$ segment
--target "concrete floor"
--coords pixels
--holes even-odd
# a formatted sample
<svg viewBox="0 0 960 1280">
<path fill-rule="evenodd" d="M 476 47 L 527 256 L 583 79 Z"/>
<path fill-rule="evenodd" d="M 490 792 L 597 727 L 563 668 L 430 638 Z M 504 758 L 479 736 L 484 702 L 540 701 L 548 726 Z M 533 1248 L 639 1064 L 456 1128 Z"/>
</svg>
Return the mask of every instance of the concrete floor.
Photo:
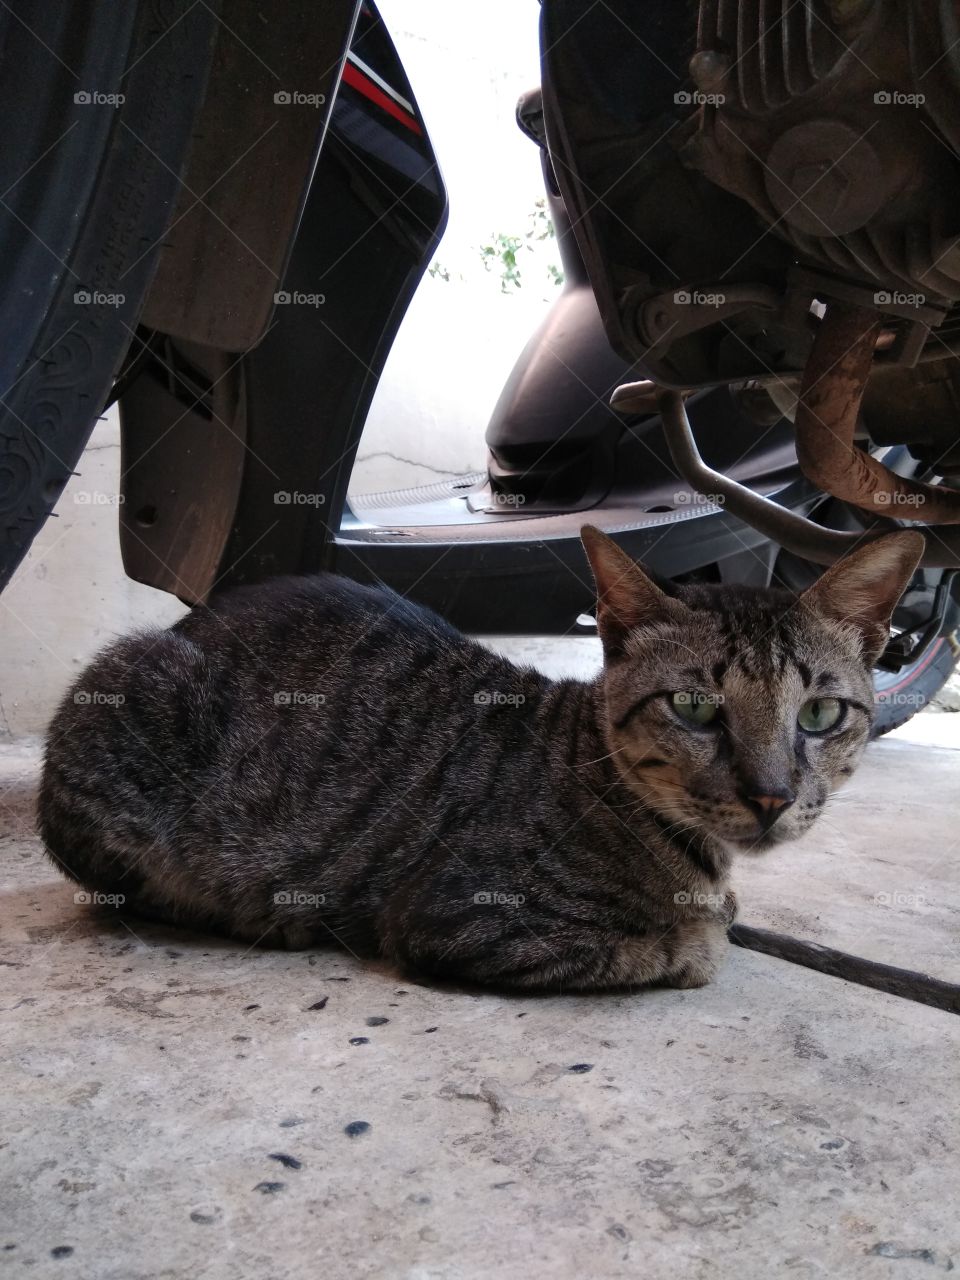
<svg viewBox="0 0 960 1280">
<path fill-rule="evenodd" d="M 519 998 L 422 986 L 335 952 L 291 954 L 252 951 L 84 908 L 44 859 L 31 823 L 38 748 L 22 742 L 0 748 L 0 1274 L 109 1280 L 315 1280 L 316 1276 L 467 1280 L 482 1277 L 757 1277 L 920 1277 L 960 1267 L 958 1067 L 960 1019 L 737 948 L 710 988 L 599 997 Z M 890 740 L 874 746 L 851 791 L 803 843 L 741 866 L 737 878 L 743 919 L 960 981 L 958 750 Z M 950 720 L 953 747 L 960 748 L 960 716 L 923 716 L 916 723 Z"/>
</svg>

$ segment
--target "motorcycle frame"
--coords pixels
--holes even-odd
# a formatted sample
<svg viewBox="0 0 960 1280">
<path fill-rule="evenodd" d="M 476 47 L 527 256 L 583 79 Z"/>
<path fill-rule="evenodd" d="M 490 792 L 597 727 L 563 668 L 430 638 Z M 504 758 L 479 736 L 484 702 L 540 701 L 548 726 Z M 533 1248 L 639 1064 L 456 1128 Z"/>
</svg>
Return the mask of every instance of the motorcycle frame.
<svg viewBox="0 0 960 1280">
<path fill-rule="evenodd" d="M 681 483 L 670 460 L 661 423 L 654 414 L 622 428 L 634 459 L 631 475 L 622 475 L 610 453 L 612 411 L 593 390 L 584 456 L 605 480 L 568 508 L 535 501 L 522 511 L 483 511 L 463 499 L 463 483 L 434 486 L 433 502 L 415 504 L 404 522 L 351 509 L 346 490 L 374 390 L 403 316 L 442 236 L 447 216 L 447 193 L 412 88 L 372 2 L 328 5 L 351 36 L 338 88 L 317 142 L 318 152 L 279 293 L 324 297 L 323 306 L 272 306 L 262 339 L 240 353 L 204 341 L 207 332 L 170 334 L 144 325 L 119 383 L 124 475 L 121 544 L 128 575 L 198 604 L 214 591 L 283 574 L 333 568 L 360 581 L 383 584 L 437 610 L 468 633 L 569 633 L 588 623 L 594 595 L 578 538 L 586 517 L 611 531 L 628 553 L 665 577 L 702 574 L 759 585 L 772 581 L 778 547 Z M 566 389 L 537 372 L 545 343 L 559 331 L 558 318 L 581 315 L 580 336 L 565 356 L 606 392 L 613 364 L 630 370 L 606 345 L 598 373 L 599 312 L 572 236 L 565 233 L 563 204 L 545 163 L 545 178 L 568 272 L 564 292 L 520 359 L 488 431 L 493 468 L 512 438 L 522 437 L 535 398 L 537 416 L 564 422 L 570 411 Z M 810 513 L 822 495 L 798 472 L 789 423 L 759 428 L 724 388 L 713 388 L 690 401 L 691 418 L 714 463 L 798 514 Z M 148 299 L 145 317 L 165 313 Z"/>
</svg>

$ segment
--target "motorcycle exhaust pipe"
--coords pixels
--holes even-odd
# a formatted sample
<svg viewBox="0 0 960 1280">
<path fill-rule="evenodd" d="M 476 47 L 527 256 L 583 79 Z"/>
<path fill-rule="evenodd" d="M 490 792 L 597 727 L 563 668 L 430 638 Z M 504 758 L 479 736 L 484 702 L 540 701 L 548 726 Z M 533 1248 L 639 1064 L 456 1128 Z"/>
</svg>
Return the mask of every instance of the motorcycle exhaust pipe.
<svg viewBox="0 0 960 1280">
<path fill-rule="evenodd" d="M 785 508 L 709 467 L 700 454 L 685 407 L 683 393 L 645 382 L 626 385 L 617 389 L 611 400 L 611 407 L 620 412 L 649 411 L 654 408 L 660 412 L 670 453 L 679 474 L 696 492 L 712 493 L 723 496 L 724 509 L 788 551 L 821 566 L 831 566 L 855 548 L 884 535 L 896 526 L 887 521 L 877 527 L 854 533 L 830 530 Z M 919 528 L 927 543 L 921 563 L 923 567 L 940 569 L 960 567 L 960 528 L 926 526 Z"/>
</svg>

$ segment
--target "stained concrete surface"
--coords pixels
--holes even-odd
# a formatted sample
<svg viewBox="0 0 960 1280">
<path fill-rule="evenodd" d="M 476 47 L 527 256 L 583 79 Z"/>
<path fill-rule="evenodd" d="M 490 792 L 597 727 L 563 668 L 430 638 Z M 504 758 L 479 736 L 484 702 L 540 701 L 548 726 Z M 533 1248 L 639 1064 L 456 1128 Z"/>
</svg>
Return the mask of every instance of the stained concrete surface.
<svg viewBox="0 0 960 1280">
<path fill-rule="evenodd" d="M 420 985 L 339 952 L 271 953 L 165 929 L 75 902 L 73 889 L 45 861 L 31 823 L 37 747 L 0 749 L 0 1268 L 12 1276 L 73 1276 L 103 1280 L 220 1280 L 330 1276 L 462 1280 L 484 1277 L 806 1277 L 913 1277 L 960 1265 L 957 1077 L 960 1019 L 735 948 L 714 986 L 699 991 L 537 999 Z"/>
</svg>

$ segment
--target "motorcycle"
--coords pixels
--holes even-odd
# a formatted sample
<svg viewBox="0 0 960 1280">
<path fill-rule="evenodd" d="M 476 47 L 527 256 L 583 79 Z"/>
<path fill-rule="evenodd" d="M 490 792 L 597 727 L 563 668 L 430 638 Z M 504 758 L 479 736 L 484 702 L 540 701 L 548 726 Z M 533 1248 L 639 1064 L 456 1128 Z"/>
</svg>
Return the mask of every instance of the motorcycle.
<svg viewBox="0 0 960 1280">
<path fill-rule="evenodd" d="M 516 115 L 542 176 L 566 277 L 562 292 L 518 359 L 487 428 L 488 470 L 401 492 L 349 498 L 348 480 L 375 387 L 403 316 L 445 230 L 448 196 L 414 92 L 373 0 L 275 4 L 134 0 L 119 11 L 105 0 L 17 0 L 0 11 L 7 135 L 0 159 L 0 247 L 9 283 L 0 307 L 0 588 L 55 505 L 104 406 L 119 404 L 122 436 L 121 550 L 127 575 L 196 605 L 223 587 L 325 568 L 396 588 L 472 633 L 589 634 L 595 623 L 578 530 L 588 518 L 656 572 L 674 578 L 803 588 L 853 545 L 906 523 L 924 528 L 928 552 L 901 605 L 876 681 L 879 733 L 906 721 L 940 689 L 958 661 L 960 522 L 957 353 L 960 348 L 960 252 L 948 219 L 960 187 L 960 30 L 953 6 L 930 0 L 804 0 L 773 15 L 757 0 L 702 0 L 696 4 L 542 0 L 542 86 L 523 96 Z"/>
</svg>

